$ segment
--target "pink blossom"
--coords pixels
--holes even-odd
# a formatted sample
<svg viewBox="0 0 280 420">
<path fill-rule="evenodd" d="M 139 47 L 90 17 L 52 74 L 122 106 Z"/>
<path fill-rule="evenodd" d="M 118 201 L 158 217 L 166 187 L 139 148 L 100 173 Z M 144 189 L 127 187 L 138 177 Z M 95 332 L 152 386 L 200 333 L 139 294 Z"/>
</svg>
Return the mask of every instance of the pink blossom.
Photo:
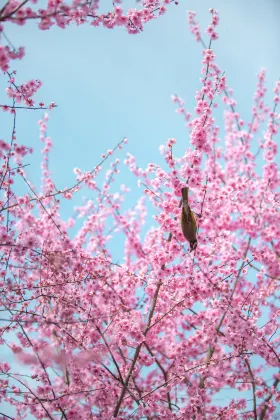
<svg viewBox="0 0 280 420">
<path fill-rule="evenodd" d="M 210 44 L 205 44 L 194 12 L 189 12 L 190 31 L 203 46 L 200 81 L 190 112 L 189 103 L 176 94 L 172 96 L 177 112 L 183 116 L 187 129 L 183 151 L 175 138 L 166 138 L 157 161 L 140 168 L 137 157 L 128 152 L 123 163 L 123 151 L 128 139 L 121 140 L 98 159 L 91 169 L 74 168 L 75 182 L 58 187 L 50 171 L 49 158 L 55 138 L 48 137 L 49 114 L 45 114 L 38 122 L 38 135 L 42 144 L 41 179 L 33 183 L 26 168 L 31 150 L 17 131 L 17 103 L 33 112 L 45 104 L 34 99 L 42 83 L 34 78 L 18 85 L 16 72 L 9 73 L 7 95 L 11 105 L 2 105 L 2 110 L 13 112 L 11 136 L 0 141 L 0 180 L 1 186 L 0 236 L 1 250 L 0 285 L 3 318 L 0 328 L 0 344 L 10 361 L 1 361 L 1 400 L 15 411 L 15 419 L 66 417 L 72 419 L 175 418 L 214 418 L 231 419 L 272 418 L 280 399 L 279 384 L 279 301 L 277 297 L 280 273 L 279 153 L 277 140 L 279 132 L 279 81 L 274 88 L 274 97 L 267 106 L 265 70 L 259 72 L 250 121 L 244 118 L 222 71 L 218 66 L 212 40 L 217 38 L 218 12 L 210 8 L 210 21 L 206 30 Z M 109 12 L 99 13 L 99 1 L 82 3 L 78 0 L 66 4 L 61 0 L 49 0 L 45 9 L 28 7 L 17 0 L 10 0 L 2 11 L 0 32 L 7 22 L 22 25 L 33 18 L 38 20 L 39 28 L 45 30 L 55 25 L 65 29 L 70 23 L 100 25 L 110 29 L 123 25 L 131 35 L 142 31 L 146 23 L 163 13 L 170 0 L 144 0 L 140 6 L 125 12 L 119 0 Z M 197 249 L 192 253 L 181 229 L 181 188 L 189 186 L 188 203 L 197 224 Z M 23 50 L 13 51 L 6 45 L 0 48 L 0 67 L 7 70 L 11 60 L 23 57 Z M 125 164 L 135 178 L 130 187 L 121 185 L 117 177 Z M 216 401 L 217 394 L 226 387 L 235 390 L 234 396 L 222 405 Z M 221 93 L 225 125 L 218 127 L 215 106 Z M 129 205 L 125 194 L 138 185 L 142 194 L 138 201 Z M 68 216 L 64 210 L 65 198 L 74 205 Z M 111 240 L 116 241 L 121 257 L 115 258 Z M 147 227 L 148 214 L 155 222 Z M 272 372 L 270 381 L 265 377 L 268 369 Z M 55 110 L 55 101 L 47 107 Z"/>
</svg>

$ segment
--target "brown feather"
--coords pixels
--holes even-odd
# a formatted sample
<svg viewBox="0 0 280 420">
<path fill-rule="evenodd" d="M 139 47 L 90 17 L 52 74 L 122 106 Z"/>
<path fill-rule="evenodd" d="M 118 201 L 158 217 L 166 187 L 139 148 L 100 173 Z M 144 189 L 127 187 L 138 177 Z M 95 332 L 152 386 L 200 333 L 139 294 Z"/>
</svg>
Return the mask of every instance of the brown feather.
<svg viewBox="0 0 280 420">
<path fill-rule="evenodd" d="M 188 187 L 186 187 L 181 189 L 182 195 L 182 203 L 181 224 L 182 232 L 187 241 L 191 243 L 191 249 L 194 249 L 194 245 L 196 246 L 197 239 L 196 235 L 197 231 L 197 226 L 195 217 L 188 204 Z"/>
<path fill-rule="evenodd" d="M 187 187 L 185 187 L 181 189 L 182 197 L 183 202 L 182 200 L 183 206 L 185 202 L 186 206 L 188 206 L 188 192 L 189 188 Z"/>
</svg>

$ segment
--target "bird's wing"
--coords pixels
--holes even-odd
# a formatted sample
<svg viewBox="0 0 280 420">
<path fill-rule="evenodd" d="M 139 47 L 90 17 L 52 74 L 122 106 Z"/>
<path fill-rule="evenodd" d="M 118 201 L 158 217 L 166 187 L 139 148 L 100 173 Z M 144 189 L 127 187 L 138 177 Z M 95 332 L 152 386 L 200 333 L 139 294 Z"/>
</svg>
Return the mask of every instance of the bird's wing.
<svg viewBox="0 0 280 420">
<path fill-rule="evenodd" d="M 193 212 L 190 210 L 189 214 L 190 213 L 191 220 L 193 225 L 194 225 L 195 229 L 197 229 L 197 226 L 196 219 Z"/>
</svg>

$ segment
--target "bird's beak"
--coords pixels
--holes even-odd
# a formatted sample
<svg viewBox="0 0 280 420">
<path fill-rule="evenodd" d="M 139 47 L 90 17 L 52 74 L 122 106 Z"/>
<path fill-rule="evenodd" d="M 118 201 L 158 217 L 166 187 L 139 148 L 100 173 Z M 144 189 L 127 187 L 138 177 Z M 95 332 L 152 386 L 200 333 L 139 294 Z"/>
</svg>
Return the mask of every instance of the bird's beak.
<svg viewBox="0 0 280 420">
<path fill-rule="evenodd" d="M 194 251 L 197 247 L 197 241 L 193 241 L 195 242 L 191 242 L 190 245 L 190 252 Z"/>
</svg>

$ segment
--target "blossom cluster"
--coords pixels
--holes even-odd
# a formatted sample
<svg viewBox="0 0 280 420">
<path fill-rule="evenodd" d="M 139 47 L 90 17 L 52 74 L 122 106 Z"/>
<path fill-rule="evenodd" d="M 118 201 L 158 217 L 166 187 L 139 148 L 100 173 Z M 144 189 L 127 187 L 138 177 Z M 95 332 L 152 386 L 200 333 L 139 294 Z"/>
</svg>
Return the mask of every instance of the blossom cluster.
<svg viewBox="0 0 280 420">
<path fill-rule="evenodd" d="M 192 113 L 186 110 L 184 101 L 178 96 L 172 97 L 187 124 L 190 140 L 183 156 L 176 157 L 176 139 L 170 138 L 160 148 L 162 164 L 149 163 L 146 168 L 138 167 L 136 158 L 128 152 L 124 163 L 135 176 L 142 194 L 135 206 L 126 209 L 123 204 L 129 188 L 124 185 L 116 190 L 115 182 L 122 167 L 121 157 L 127 142 L 126 138 L 102 155 L 100 162 L 90 171 L 74 168 L 75 184 L 61 189 L 54 184 L 48 163 L 53 140 L 47 135 L 48 113 L 38 122 L 42 145 L 42 180 L 40 190 L 33 186 L 24 165 L 26 153 L 33 152 L 28 147 L 18 144 L 14 128 L 11 140 L 0 140 L 0 182 L 2 195 L 0 205 L 0 288 L 2 319 L 0 328 L 1 346 L 10 357 L 0 363 L 0 400 L 14 409 L 16 420 L 26 419 L 30 414 L 37 419 L 126 419 L 156 418 L 177 419 L 272 419 L 280 400 L 279 345 L 280 211 L 278 150 L 280 83 L 275 84 L 273 104 L 266 104 L 265 70 L 259 72 L 250 122 L 243 121 L 225 76 L 217 65 L 212 43 L 217 38 L 218 12 L 210 10 L 211 21 L 206 31 L 209 36 L 209 45 L 205 45 L 193 12 L 189 16 L 190 28 L 203 47 L 201 88 L 195 94 L 196 104 Z M 190 252 L 180 228 L 180 209 L 181 188 L 188 185 L 190 190 L 189 203 L 196 216 L 198 228 L 198 246 L 194 253 Z M 50 0 L 48 8 L 62 12 L 40 20 L 43 26 L 55 21 L 62 25 L 70 19 L 83 19 L 82 6 L 75 1 L 70 9 L 63 2 Z M 91 196 L 74 208 L 74 216 L 64 220 L 61 216 L 61 200 L 71 200 L 81 190 Z M 13 89 L 13 81 L 8 93 L 13 101 L 30 98 L 40 85 L 35 80 Z M 115 259 L 110 246 L 112 238 L 117 239 L 124 256 L 120 260 Z M 215 113 L 224 110 L 224 139 L 215 120 Z M 216 398 L 224 390 L 235 392 L 224 405 L 218 404 Z M 153 215 L 155 224 L 147 231 L 144 227 L 148 211 Z M 21 23 L 30 12 L 19 8 L 15 23 Z M 24 182 L 26 194 L 18 195 L 17 182 Z M 112 164 L 100 183 L 105 161 Z M 159 6 L 159 2 L 144 2 L 144 8 Z M 14 127 L 18 110 L 13 107 Z M 14 1 L 11 11 L 20 3 Z"/>
<path fill-rule="evenodd" d="M 69 2 L 61 0 L 49 0 L 44 8 L 37 7 L 37 3 L 40 7 L 38 0 L 25 1 L 19 0 L 8 0 L 0 10 L 0 38 L 2 43 L 2 34 L 7 22 L 22 26 L 30 20 L 35 20 L 38 24 L 39 29 L 43 30 L 47 30 L 54 26 L 64 29 L 72 23 L 79 25 L 87 23 L 95 27 L 101 25 L 106 28 L 112 29 L 118 26 L 122 26 L 127 30 L 129 34 L 136 34 L 142 31 L 145 24 L 150 21 L 162 15 L 166 12 L 166 7 L 171 3 L 179 4 L 173 0 L 141 0 L 141 7 L 125 10 L 120 0 L 115 1 L 112 11 L 105 13 L 99 12 L 100 4 L 99 0 L 87 0 L 83 1 L 77 0 L 73 0 Z M 21 47 L 17 50 L 9 45 L 4 46 L 0 45 L 0 69 L 5 72 L 9 69 L 10 61 L 16 59 L 21 59 L 24 55 L 24 48 Z"/>
</svg>

